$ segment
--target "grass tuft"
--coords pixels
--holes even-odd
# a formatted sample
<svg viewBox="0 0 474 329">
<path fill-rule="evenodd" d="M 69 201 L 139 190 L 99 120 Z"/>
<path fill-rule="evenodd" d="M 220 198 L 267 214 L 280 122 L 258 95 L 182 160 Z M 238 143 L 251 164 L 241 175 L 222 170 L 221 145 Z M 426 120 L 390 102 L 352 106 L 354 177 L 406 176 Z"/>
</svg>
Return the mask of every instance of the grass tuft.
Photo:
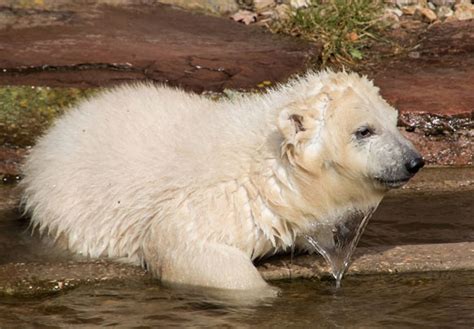
<svg viewBox="0 0 474 329">
<path fill-rule="evenodd" d="M 379 0 L 330 0 L 326 1 L 312 0 L 307 8 L 301 8 L 291 13 L 289 20 L 275 23 L 272 28 L 274 32 L 283 33 L 316 42 L 321 42 L 323 46 L 321 61 L 322 66 L 332 63 L 352 64 L 357 60 L 363 59 L 364 49 L 371 39 L 376 39 L 379 31 L 383 28 L 381 18 L 383 10 L 383 2 Z"/>
</svg>

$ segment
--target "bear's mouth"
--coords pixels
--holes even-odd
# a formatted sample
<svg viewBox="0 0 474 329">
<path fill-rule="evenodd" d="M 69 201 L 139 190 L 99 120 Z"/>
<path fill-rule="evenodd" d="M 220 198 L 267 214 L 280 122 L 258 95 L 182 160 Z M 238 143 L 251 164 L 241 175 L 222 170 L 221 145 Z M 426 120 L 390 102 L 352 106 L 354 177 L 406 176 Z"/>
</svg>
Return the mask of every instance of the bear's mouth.
<svg viewBox="0 0 474 329">
<path fill-rule="evenodd" d="M 377 182 L 378 182 L 384 186 L 390 188 L 398 188 L 406 184 L 410 179 L 411 178 L 395 179 L 390 179 L 376 178 Z"/>
</svg>

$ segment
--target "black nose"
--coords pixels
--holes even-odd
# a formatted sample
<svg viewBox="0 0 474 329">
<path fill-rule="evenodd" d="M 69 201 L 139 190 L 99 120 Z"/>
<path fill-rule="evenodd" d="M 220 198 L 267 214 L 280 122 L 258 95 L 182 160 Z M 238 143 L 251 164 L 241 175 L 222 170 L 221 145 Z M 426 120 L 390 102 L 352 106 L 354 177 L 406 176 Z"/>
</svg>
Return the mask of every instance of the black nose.
<svg viewBox="0 0 474 329">
<path fill-rule="evenodd" d="M 412 174 L 414 174 L 418 172 L 424 165 L 425 163 L 423 158 L 419 157 L 417 157 L 406 163 L 405 166 L 408 172 Z"/>
</svg>

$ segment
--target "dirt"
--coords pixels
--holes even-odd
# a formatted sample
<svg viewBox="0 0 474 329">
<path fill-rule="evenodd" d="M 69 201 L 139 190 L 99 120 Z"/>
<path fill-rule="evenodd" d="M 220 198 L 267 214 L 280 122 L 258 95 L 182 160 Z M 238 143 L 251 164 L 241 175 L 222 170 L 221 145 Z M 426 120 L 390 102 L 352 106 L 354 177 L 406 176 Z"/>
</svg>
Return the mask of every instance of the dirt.
<svg viewBox="0 0 474 329">
<path fill-rule="evenodd" d="M 27 153 L 27 150 L 22 148 L 16 148 L 6 147 L 0 146 L 0 176 L 2 184 L 14 184 L 20 180 L 20 172 L 19 168 L 24 157 Z"/>
</svg>

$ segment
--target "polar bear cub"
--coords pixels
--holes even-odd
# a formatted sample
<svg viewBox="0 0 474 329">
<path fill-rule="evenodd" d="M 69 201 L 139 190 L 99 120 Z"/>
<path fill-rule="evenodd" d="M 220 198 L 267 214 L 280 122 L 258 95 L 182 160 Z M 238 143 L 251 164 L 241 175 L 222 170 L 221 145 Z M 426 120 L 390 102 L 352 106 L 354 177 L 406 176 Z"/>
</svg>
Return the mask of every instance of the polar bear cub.
<svg viewBox="0 0 474 329">
<path fill-rule="evenodd" d="M 236 99 L 216 101 L 174 88 L 141 84 L 118 87 L 81 103 L 67 112 L 37 143 L 24 165 L 23 206 L 30 215 L 33 226 L 66 243 L 69 250 L 92 257 L 106 257 L 144 266 L 165 282 L 232 289 L 252 289 L 267 286 L 251 261 L 261 257 L 288 250 L 319 221 L 328 221 L 348 211 L 368 209 L 379 203 L 386 190 L 404 185 L 423 165 L 423 159 L 397 129 L 397 112 L 382 99 L 377 88 L 367 79 L 354 74 L 327 72 L 312 72 L 261 95 L 247 95 Z"/>
</svg>

